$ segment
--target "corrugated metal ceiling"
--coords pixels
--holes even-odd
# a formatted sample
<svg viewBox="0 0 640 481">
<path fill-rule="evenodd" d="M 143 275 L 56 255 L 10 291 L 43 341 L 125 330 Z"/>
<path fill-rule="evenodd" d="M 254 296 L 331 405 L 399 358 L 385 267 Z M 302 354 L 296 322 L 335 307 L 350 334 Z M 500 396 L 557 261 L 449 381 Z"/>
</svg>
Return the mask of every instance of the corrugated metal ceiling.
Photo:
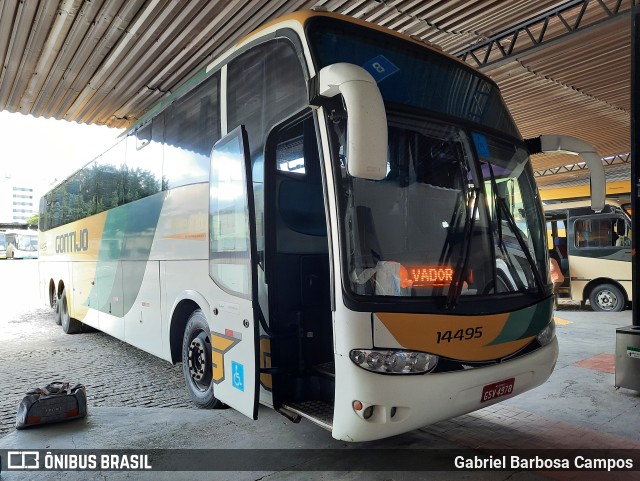
<svg viewBox="0 0 640 481">
<path fill-rule="evenodd" d="M 562 17 L 553 17 L 545 24 L 532 25 L 527 33 L 532 40 L 542 34 L 556 39 L 537 49 L 532 44 L 514 48 L 516 55 L 501 60 L 499 50 L 494 48 L 488 57 L 491 62 L 481 69 L 497 81 L 524 137 L 548 133 L 572 134 L 594 144 L 603 156 L 629 152 L 630 139 L 630 16 L 607 14 L 629 11 L 636 0 L 601 0 L 586 2 L 511 0 L 455 0 L 434 1 L 412 0 L 251 0 L 245 1 L 171 0 L 0 0 L 0 58 L 3 62 L 0 78 L 0 110 L 120 127 L 128 126 L 159 100 L 244 35 L 266 21 L 288 12 L 318 6 L 379 24 L 437 45 L 453 55 L 552 11 L 569 5 Z M 576 162 L 572 156 L 547 155 L 534 158 L 535 170 Z M 555 174 L 541 181 L 540 186 L 586 180 L 585 171 Z M 575 24 L 582 14 L 585 21 L 593 25 L 587 34 L 575 33 L 563 36 L 567 26 Z M 607 167 L 618 174 L 628 168 L 628 164 Z M 511 40 L 507 36 L 499 43 L 506 50 Z"/>
</svg>

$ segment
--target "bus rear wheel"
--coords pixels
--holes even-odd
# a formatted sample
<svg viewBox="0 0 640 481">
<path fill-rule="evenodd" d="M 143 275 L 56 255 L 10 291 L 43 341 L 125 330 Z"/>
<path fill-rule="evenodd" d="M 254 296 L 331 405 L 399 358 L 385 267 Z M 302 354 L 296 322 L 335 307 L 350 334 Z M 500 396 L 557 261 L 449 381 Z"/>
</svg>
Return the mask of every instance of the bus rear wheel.
<svg viewBox="0 0 640 481">
<path fill-rule="evenodd" d="M 63 289 L 62 293 L 60 297 L 57 302 L 57 311 L 59 311 L 59 315 L 60 323 L 64 332 L 68 334 L 75 334 L 81 331 L 82 324 L 78 320 L 71 318 L 69 311 L 66 293 L 66 289 Z M 56 317 L 56 322 L 58 319 L 58 314 Z"/>
<path fill-rule="evenodd" d="M 193 401 L 198 407 L 207 409 L 224 407 L 222 403 L 214 396 L 214 391 L 211 341 L 208 323 L 204 314 L 201 310 L 196 310 L 190 316 L 185 329 L 182 346 L 182 363 L 183 373 L 188 392 Z"/>
<path fill-rule="evenodd" d="M 619 288 L 611 284 L 602 284 L 595 287 L 591 292 L 589 298 L 592 310 L 600 312 L 618 312 L 624 310 L 625 300 L 624 296 Z"/>
</svg>

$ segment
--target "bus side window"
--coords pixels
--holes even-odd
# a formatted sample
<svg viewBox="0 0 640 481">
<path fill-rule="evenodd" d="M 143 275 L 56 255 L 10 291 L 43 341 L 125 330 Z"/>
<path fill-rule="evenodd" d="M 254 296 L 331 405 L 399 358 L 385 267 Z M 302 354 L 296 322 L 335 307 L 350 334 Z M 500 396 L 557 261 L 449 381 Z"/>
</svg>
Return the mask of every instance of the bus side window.
<svg viewBox="0 0 640 481">
<path fill-rule="evenodd" d="M 309 117 L 302 122 L 281 130 L 277 135 L 275 150 L 275 169 L 281 173 L 278 180 L 277 209 L 288 230 L 304 235 L 324 237 L 327 235 L 323 193 L 320 177 L 318 147 L 313 119 Z M 294 236 L 286 250 L 295 251 L 302 241 Z M 326 250 L 325 243 L 321 242 L 322 247 Z M 315 242 L 307 239 L 306 243 Z"/>
<path fill-rule="evenodd" d="M 126 141 L 120 141 L 110 149 L 99 157 L 93 163 L 97 185 L 96 190 L 97 205 L 96 210 L 97 213 L 122 205 L 124 197 L 123 188 L 123 169 L 125 165 L 126 145 Z"/>
<path fill-rule="evenodd" d="M 228 131 L 244 123 L 248 134 L 251 154 L 253 162 L 263 151 L 265 135 L 269 129 L 298 109 L 302 109 L 307 103 L 306 80 L 297 54 L 292 44 L 287 40 L 278 39 L 253 48 L 230 62 L 228 69 L 227 101 L 228 105 Z"/>
<path fill-rule="evenodd" d="M 612 240 L 612 219 L 608 218 L 602 218 L 597 221 L 595 226 L 597 229 L 596 233 L 596 237 L 594 245 L 596 247 L 609 247 L 615 244 Z"/>
<path fill-rule="evenodd" d="M 628 234 L 629 234 L 628 224 L 626 223 L 624 219 L 619 218 L 615 220 L 615 230 L 614 234 L 615 242 L 615 246 L 622 247 L 631 247 L 631 240 Z"/>
<path fill-rule="evenodd" d="M 618 225 L 618 218 L 606 217 L 602 216 L 592 218 L 577 220 L 574 225 L 575 237 L 575 245 L 579 248 L 609 248 L 615 246 L 624 245 L 624 234 L 621 235 Z M 624 225 L 620 228 L 624 231 Z"/>
<path fill-rule="evenodd" d="M 162 139 L 164 127 L 164 115 L 160 114 L 149 123 L 141 127 L 128 136 L 126 152 L 126 167 L 124 173 L 124 204 L 128 203 L 160 192 L 162 175 Z"/>
<path fill-rule="evenodd" d="M 185 185 L 207 181 L 210 167 L 209 163 L 211 151 L 216 141 L 220 139 L 221 133 L 219 95 L 220 74 L 217 72 L 205 80 L 193 90 L 177 100 L 165 112 L 164 123 L 164 146 L 162 168 L 162 189 L 166 190 Z M 153 138 L 156 139 L 156 129 L 154 128 Z"/>
<path fill-rule="evenodd" d="M 575 239 L 575 246 L 578 248 L 583 248 L 588 247 L 589 233 L 587 224 L 588 220 L 577 220 L 574 225 Z"/>
<path fill-rule="evenodd" d="M 258 256 L 262 259 L 264 255 L 265 244 L 263 175 L 264 169 L 264 147 L 266 134 L 276 124 L 307 104 L 306 80 L 299 58 L 292 44 L 288 40 L 278 39 L 252 48 L 231 61 L 228 66 L 227 81 L 227 98 L 228 132 L 242 124 L 246 127 L 252 164 Z M 260 265 L 265 266 L 261 260 Z"/>
</svg>

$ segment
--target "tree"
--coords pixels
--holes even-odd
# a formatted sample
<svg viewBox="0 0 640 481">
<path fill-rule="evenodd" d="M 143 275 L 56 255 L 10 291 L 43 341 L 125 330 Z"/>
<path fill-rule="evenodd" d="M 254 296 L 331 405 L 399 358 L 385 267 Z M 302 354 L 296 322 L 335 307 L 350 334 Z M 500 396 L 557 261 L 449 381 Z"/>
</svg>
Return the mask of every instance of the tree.
<svg viewBox="0 0 640 481">
<path fill-rule="evenodd" d="M 37 226 L 39 221 L 39 214 L 38 213 L 31 215 L 27 220 L 27 224 Z"/>
</svg>

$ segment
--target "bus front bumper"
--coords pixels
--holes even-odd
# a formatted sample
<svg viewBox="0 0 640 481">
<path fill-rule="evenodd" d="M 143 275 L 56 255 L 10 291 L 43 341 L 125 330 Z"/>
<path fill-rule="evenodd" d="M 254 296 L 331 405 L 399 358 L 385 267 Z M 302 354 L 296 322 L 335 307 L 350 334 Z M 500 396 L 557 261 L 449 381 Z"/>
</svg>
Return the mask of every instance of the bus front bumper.
<svg viewBox="0 0 640 481">
<path fill-rule="evenodd" d="M 356 366 L 348 357 L 336 355 L 336 393 L 332 434 L 335 439 L 350 441 L 365 441 L 383 438 L 407 432 L 430 424 L 474 411 L 521 394 L 544 383 L 552 373 L 558 357 L 558 343 L 555 337 L 550 344 L 526 355 L 496 365 L 454 372 L 419 375 L 383 375 L 370 372 Z M 514 378 L 512 392 L 484 401 L 482 399 L 486 387 Z M 364 406 L 358 412 L 353 407 L 356 400 Z M 364 411 L 371 406 L 370 417 L 365 419 Z"/>
</svg>

